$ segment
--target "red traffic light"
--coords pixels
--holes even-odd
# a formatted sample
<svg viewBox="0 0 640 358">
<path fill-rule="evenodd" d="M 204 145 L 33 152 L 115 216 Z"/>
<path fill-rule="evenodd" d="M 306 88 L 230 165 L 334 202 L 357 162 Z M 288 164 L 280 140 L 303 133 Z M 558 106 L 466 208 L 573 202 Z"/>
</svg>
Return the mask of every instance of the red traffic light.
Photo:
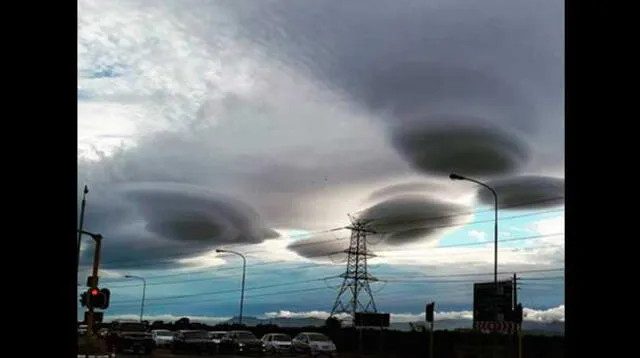
<svg viewBox="0 0 640 358">
<path fill-rule="evenodd" d="M 92 288 L 90 292 L 92 296 L 97 296 L 99 294 L 99 290 L 95 288 L 93 290 Z"/>
</svg>

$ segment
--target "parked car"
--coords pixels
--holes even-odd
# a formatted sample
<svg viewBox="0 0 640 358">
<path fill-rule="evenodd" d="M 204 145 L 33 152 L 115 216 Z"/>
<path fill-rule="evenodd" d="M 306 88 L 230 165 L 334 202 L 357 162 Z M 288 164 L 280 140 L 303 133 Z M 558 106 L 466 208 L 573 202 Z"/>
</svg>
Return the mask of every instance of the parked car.
<svg viewBox="0 0 640 358">
<path fill-rule="evenodd" d="M 154 341 L 155 347 L 162 348 L 170 348 L 173 341 L 173 337 L 174 335 L 172 331 L 163 329 L 151 330 L 152 337 Z"/>
<path fill-rule="evenodd" d="M 280 355 L 293 354 L 292 339 L 289 335 L 280 333 L 272 333 L 264 335 L 261 339 L 265 347 L 266 352 L 275 355 Z"/>
<path fill-rule="evenodd" d="M 106 341 L 109 348 L 119 353 L 125 350 L 131 350 L 136 353 L 147 354 L 151 354 L 153 347 L 153 340 L 151 335 L 148 331 L 148 325 L 142 322 L 114 321 L 106 337 Z"/>
<path fill-rule="evenodd" d="M 206 353 L 213 354 L 215 350 L 214 345 L 209 338 L 207 330 L 180 330 L 174 334 L 171 346 L 171 352 L 175 354 L 178 353 L 194 353 L 199 354 Z"/>
<path fill-rule="evenodd" d="M 292 342 L 295 352 L 299 352 L 316 356 L 320 354 L 334 356 L 336 355 L 336 346 L 326 335 L 314 332 L 302 332 L 293 338 Z"/>
<path fill-rule="evenodd" d="M 265 350 L 264 345 L 252 332 L 243 330 L 228 331 L 220 342 L 220 353 L 245 354 L 251 354 L 264 355 Z"/>
<path fill-rule="evenodd" d="M 226 331 L 210 331 L 212 332 L 208 332 L 209 336 L 209 337 L 214 344 L 219 344 L 223 336 L 224 337 L 228 332 Z"/>
</svg>

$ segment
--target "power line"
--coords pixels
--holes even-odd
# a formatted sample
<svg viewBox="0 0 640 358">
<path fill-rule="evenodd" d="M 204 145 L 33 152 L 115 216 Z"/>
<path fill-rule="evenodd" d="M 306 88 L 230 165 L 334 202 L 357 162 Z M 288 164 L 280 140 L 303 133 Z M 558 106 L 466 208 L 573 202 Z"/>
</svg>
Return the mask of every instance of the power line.
<svg viewBox="0 0 640 358">
<path fill-rule="evenodd" d="M 147 283 L 147 287 L 170 284 L 178 284 L 190 282 L 196 282 L 218 280 L 228 278 L 229 277 L 209 277 L 160 282 L 153 282 Z M 318 264 L 314 263 L 314 264 L 295 266 L 290 268 L 280 268 L 268 271 L 271 273 L 283 271 L 288 271 L 292 269 L 298 270 L 310 268 L 316 268 L 320 266 L 326 266 L 328 265 Z M 522 241 L 559 235 L 560 234 L 549 234 L 545 235 L 535 235 L 502 240 L 502 242 L 509 242 Z M 430 249 L 430 250 L 434 250 L 455 247 L 460 247 L 486 245 L 487 243 L 482 242 L 480 243 L 469 243 L 446 245 L 441 246 Z M 184 273 L 152 276 L 147 278 L 147 281 L 159 278 L 163 278 L 188 275 L 192 273 L 188 272 Z M 208 270 L 203 272 L 199 272 L 196 274 L 211 273 L 216 273 L 220 271 L 227 271 L 233 269 L 240 269 L 240 267 L 224 267 L 214 271 Z M 141 287 L 142 284 L 135 283 L 137 284 L 131 284 L 112 286 L 114 288 Z M 393 251 L 406 251 L 406 249 L 392 250 L 394 249 L 386 249 L 382 252 Z M 379 264 L 371 264 L 376 266 L 385 264 L 381 263 Z M 257 265 L 247 265 L 247 268 L 255 266 Z M 378 255 L 378 257 L 384 258 L 384 255 Z M 533 246 L 532 249 L 542 248 Z M 446 255 L 453 255 L 453 253 L 449 253 Z M 458 254 L 468 254 L 467 252 Z"/>
<path fill-rule="evenodd" d="M 224 294 L 238 293 L 241 289 L 230 289 L 228 290 L 222 290 L 181 295 L 149 298 L 145 301 L 152 301 L 168 300 L 209 296 Z M 302 284 L 312 282 L 322 281 L 333 278 L 337 278 L 340 276 L 331 276 L 329 277 L 311 279 L 307 279 L 296 281 L 292 281 L 269 285 L 251 287 L 244 289 L 247 291 L 259 290 L 278 287 L 289 286 L 296 284 Z M 486 276 L 493 273 L 464 273 L 462 274 L 425 275 L 422 277 L 437 278 L 473 276 Z M 557 268 L 557 269 L 521 270 L 517 272 L 521 274 L 532 273 L 537 273 L 559 271 L 564 269 Z M 115 301 L 111 303 L 115 305 L 130 302 L 139 302 L 139 299 L 128 299 L 130 300 Z M 406 280 L 407 282 L 416 283 L 420 283 L 420 281 L 414 281 Z M 502 272 L 499 274 L 510 274 L 513 272 Z M 334 286 L 330 288 L 336 288 L 341 286 Z M 255 296 L 247 296 L 247 298 L 256 297 Z M 438 283 L 436 280 L 430 283 Z M 394 279 L 386 280 L 393 282 Z"/>
<path fill-rule="evenodd" d="M 120 259 L 118 260 L 104 261 L 103 264 L 109 264 L 130 262 L 153 261 L 146 264 L 140 263 L 133 265 L 127 265 L 129 267 L 153 266 L 163 264 L 157 262 L 157 259 Z M 516 215 L 500 218 L 500 221 L 504 221 L 514 219 L 525 217 L 536 216 L 550 213 L 563 211 L 565 209 L 551 209 L 553 210 Z M 444 225 L 425 227 L 423 228 L 434 229 L 448 228 L 469 225 L 495 221 L 492 219 L 490 220 L 482 220 L 465 223 L 450 224 Z M 302 247 L 307 246 L 320 245 L 331 242 L 339 241 L 343 241 L 347 238 L 336 238 L 334 239 L 324 240 L 312 242 L 307 242 L 295 244 L 296 247 Z M 424 219 L 417 220 L 410 220 L 398 222 L 395 222 L 394 225 L 401 225 L 426 220 Z M 165 256 L 163 259 L 184 258 L 183 254 Z M 330 232 L 345 229 L 347 228 L 336 228 L 334 229 L 326 230 L 322 232 Z M 399 231 L 390 231 L 388 232 L 378 232 L 375 234 L 389 234 Z M 254 264 L 259 265 L 270 264 L 266 262 L 264 263 Z M 285 260 L 280 260 L 277 262 L 288 262 Z M 255 251 L 252 253 L 260 253 L 260 251 Z"/>
<path fill-rule="evenodd" d="M 400 222 L 400 224 L 405 223 L 430 221 L 469 215 L 476 213 L 486 212 L 490 210 L 480 210 L 476 211 L 472 211 L 435 217 L 427 217 Z M 328 229 L 314 231 L 307 233 L 287 236 L 288 239 L 303 238 L 307 238 L 318 235 L 347 229 L 347 226 L 341 226 Z M 560 196 L 556 197 L 548 198 L 538 200 L 534 200 L 501 207 L 504 209 L 529 205 L 564 199 L 564 196 Z M 131 258 L 126 258 L 115 260 L 111 260 L 103 261 L 104 264 L 134 261 L 142 261 L 131 256 Z M 187 255 L 192 253 L 192 251 L 186 251 L 177 253 L 165 258 L 182 258 L 183 255 Z M 382 218 L 370 219 L 369 222 L 372 220 L 379 220 L 393 218 L 391 217 Z M 538 215 L 543 213 L 531 213 L 523 215 Z M 508 219 L 509 217 L 505 218 L 500 218 L 501 220 Z M 153 251 L 153 249 L 148 249 L 145 251 Z M 158 248 L 157 250 L 163 250 L 163 248 Z M 466 224 L 474 224 L 474 222 Z"/>
</svg>

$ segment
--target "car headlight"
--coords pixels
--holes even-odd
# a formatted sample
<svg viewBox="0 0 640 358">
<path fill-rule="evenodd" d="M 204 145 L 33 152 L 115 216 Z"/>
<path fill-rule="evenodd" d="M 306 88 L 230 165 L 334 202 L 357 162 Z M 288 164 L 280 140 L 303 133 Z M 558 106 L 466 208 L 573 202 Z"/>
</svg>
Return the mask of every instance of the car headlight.
<svg viewBox="0 0 640 358">
<path fill-rule="evenodd" d="M 246 344 L 242 343 L 238 343 L 239 348 L 240 347 L 242 347 Z"/>
</svg>

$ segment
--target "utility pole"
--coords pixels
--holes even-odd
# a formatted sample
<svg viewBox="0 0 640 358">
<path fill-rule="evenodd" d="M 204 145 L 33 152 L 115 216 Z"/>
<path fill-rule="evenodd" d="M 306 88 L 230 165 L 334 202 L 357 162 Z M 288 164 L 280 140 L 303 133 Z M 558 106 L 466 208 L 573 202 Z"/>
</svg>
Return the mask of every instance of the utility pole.
<svg viewBox="0 0 640 358">
<path fill-rule="evenodd" d="M 101 248 L 101 244 L 102 236 L 99 234 L 95 234 L 84 231 L 80 232 L 90 235 L 94 239 L 95 243 L 94 257 L 92 274 L 93 278 L 91 281 L 91 289 L 98 289 L 98 275 L 100 259 Z M 87 318 L 87 332 L 89 336 L 93 336 L 95 332 L 94 332 L 93 328 L 94 316 L 94 310 L 93 306 L 89 306 Z"/>
<path fill-rule="evenodd" d="M 81 204 L 81 210 L 79 222 L 79 226 L 77 242 L 77 271 L 79 272 L 80 253 L 81 241 L 83 233 L 83 226 L 84 218 L 86 203 L 86 197 L 89 191 L 87 186 L 85 184 L 83 192 L 83 196 Z"/>
</svg>

